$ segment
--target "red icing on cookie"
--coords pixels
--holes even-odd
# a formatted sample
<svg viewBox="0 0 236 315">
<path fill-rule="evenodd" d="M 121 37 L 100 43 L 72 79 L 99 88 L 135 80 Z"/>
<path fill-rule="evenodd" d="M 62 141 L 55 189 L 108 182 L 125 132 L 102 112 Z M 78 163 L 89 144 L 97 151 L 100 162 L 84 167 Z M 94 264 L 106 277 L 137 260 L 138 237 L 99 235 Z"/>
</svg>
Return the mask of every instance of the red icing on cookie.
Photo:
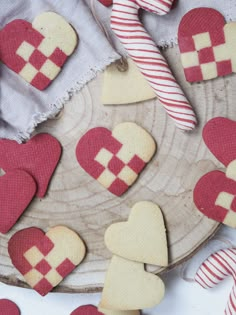
<svg viewBox="0 0 236 315">
<path fill-rule="evenodd" d="M 7 233 L 13 226 L 22 214 L 27 207 L 31 201 L 36 192 L 36 185 L 34 179 L 27 173 L 23 171 L 19 170 L 13 170 L 4 175 L 0 179 L 0 219 L 0 233 Z"/>
<path fill-rule="evenodd" d="M 1 299 L 0 302 L 0 314 L 3 315 L 20 315 L 20 311 L 19 309 L 15 303 L 7 299 Z"/>
<path fill-rule="evenodd" d="M 74 310 L 70 315 L 103 315 L 103 313 L 99 312 L 97 308 L 98 307 L 96 307 L 92 305 L 83 305 L 85 306 L 81 306 Z"/>
<path fill-rule="evenodd" d="M 194 202 L 199 211 L 208 217 L 216 221 L 224 223 L 225 218 L 229 211 L 232 211 L 236 213 L 236 183 L 234 180 L 227 178 L 223 172 L 219 171 L 212 171 L 203 176 L 198 182 L 195 187 L 193 194 Z M 232 196 L 232 201 L 229 209 L 223 207 L 220 203 L 218 198 L 221 193 L 226 193 Z"/>
<path fill-rule="evenodd" d="M 204 141 L 209 149 L 215 156 L 218 160 L 226 166 L 231 162 L 236 159 L 236 122 L 226 118 L 221 117 L 217 117 L 210 120 L 205 126 L 203 130 L 203 137 Z"/>
<path fill-rule="evenodd" d="M 39 134 L 35 136 L 25 144 L 19 144 L 12 140 L 0 140 L 0 167 L 6 172 L 15 169 L 20 169 L 25 171 L 33 177 L 37 184 L 37 193 L 36 193 L 38 197 L 43 197 L 46 193 L 49 182 L 61 156 L 61 146 L 57 139 L 52 136 L 48 134 Z"/>
<path fill-rule="evenodd" d="M 228 43 L 235 41 L 235 38 L 227 38 L 226 34 L 227 34 L 225 19 L 220 12 L 210 8 L 197 8 L 188 12 L 183 18 L 179 26 L 178 36 L 179 46 L 181 54 L 182 63 L 184 68 L 186 79 L 190 82 L 194 82 L 211 79 L 220 76 L 224 76 L 233 72 L 233 64 L 234 62 L 230 55 L 231 51 L 229 50 Z M 232 24 L 230 27 L 236 28 Z"/>
</svg>

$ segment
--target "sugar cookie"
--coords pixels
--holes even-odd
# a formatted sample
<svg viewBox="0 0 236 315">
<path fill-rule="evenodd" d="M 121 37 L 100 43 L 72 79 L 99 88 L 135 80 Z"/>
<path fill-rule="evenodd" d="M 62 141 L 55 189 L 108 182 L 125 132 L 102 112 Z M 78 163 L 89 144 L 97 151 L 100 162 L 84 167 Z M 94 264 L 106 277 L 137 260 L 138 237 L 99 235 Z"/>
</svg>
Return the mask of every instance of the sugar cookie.
<svg viewBox="0 0 236 315">
<path fill-rule="evenodd" d="M 41 230 L 34 227 L 21 230 L 14 234 L 9 241 L 8 246 L 8 251 L 13 264 L 24 277 L 27 283 L 40 294 L 44 296 L 62 281 L 68 274 L 72 272 L 77 265 L 83 260 L 86 251 L 84 243 L 78 235 L 73 231 L 63 226 L 57 226 L 50 229 L 46 234 Z"/>
<path fill-rule="evenodd" d="M 92 305 L 85 305 L 81 306 L 74 310 L 70 315 L 104 315 L 99 311 L 98 311 L 97 307 L 96 307 Z"/>
<path fill-rule="evenodd" d="M 128 70 L 123 72 L 122 72 L 117 69 L 116 62 L 107 67 L 103 75 L 102 101 L 102 104 L 107 105 L 116 105 L 129 104 L 139 102 L 156 98 L 156 95 L 136 65 L 132 60 L 133 59 L 127 58 Z"/>
<path fill-rule="evenodd" d="M 10 300 L 6 299 L 0 299 L 0 311 L 1 315 L 20 315 L 20 311 L 18 307 L 15 303 Z"/>
<path fill-rule="evenodd" d="M 153 307 L 161 302 L 164 296 L 165 290 L 164 284 L 159 277 L 144 270 L 144 264 L 127 260 L 117 256 L 113 256 L 107 272 L 101 301 L 99 307 L 100 308 L 115 310 L 136 310 Z"/>
<path fill-rule="evenodd" d="M 168 255 L 166 233 L 163 217 L 160 208 L 154 203 L 146 201 L 141 201 L 134 205 L 131 211 L 128 222 L 116 223 L 110 226 L 105 233 L 105 243 L 108 249 L 114 254 L 133 261 L 162 266 L 168 266 Z"/>
<path fill-rule="evenodd" d="M 40 90 L 44 90 L 56 78 L 65 62 L 75 49 L 77 45 L 78 39 L 74 30 L 62 16 L 52 12 L 45 12 L 36 17 L 32 23 L 32 24 L 24 20 L 17 19 L 10 22 L 0 31 L 0 49 L 1 61 L 12 70 L 21 76 L 22 78 L 35 87 Z"/>
<path fill-rule="evenodd" d="M 218 160 L 226 166 L 231 162 L 236 159 L 236 122 L 227 118 L 221 117 L 217 117 L 208 121 L 203 130 L 203 138 L 205 143 L 209 149 L 215 156 Z"/>
<path fill-rule="evenodd" d="M 78 142 L 76 150 L 76 156 L 78 161 L 82 168 L 112 193 L 120 197 L 136 180 L 139 174 L 151 159 L 156 151 L 156 145 L 154 140 L 148 132 L 134 123 L 130 122 L 125 122 L 116 126 L 112 132 L 106 128 L 100 127 L 90 129 Z"/>
<path fill-rule="evenodd" d="M 236 32 L 236 22 L 231 22 L 226 24 L 225 19 L 221 13 L 211 8 L 195 8 L 187 13 L 183 18 L 180 24 L 178 34 L 179 47 L 181 54 L 181 58 L 186 78 L 190 82 L 194 82 L 212 79 L 220 76 L 224 76 L 236 71 L 236 59 L 235 54 L 236 44 L 235 40 Z"/>
<path fill-rule="evenodd" d="M 11 229 L 30 203 L 36 192 L 36 184 L 33 178 L 29 174 L 24 171 L 20 170 L 13 170 L 8 172 L 4 175 L 0 177 L 0 219 L 0 232 L 5 234 Z"/>
<path fill-rule="evenodd" d="M 43 197 L 46 193 L 50 180 L 57 165 L 59 161 L 61 154 L 61 146 L 58 140 L 52 136 L 48 134 L 41 133 L 36 135 L 29 140 L 26 144 L 20 144 L 12 140 L 0 139 L 0 167 L 6 172 L 16 169 L 20 169 L 25 171 L 33 177 L 36 182 L 37 186 L 37 191 L 36 195 L 39 197 Z"/>
</svg>

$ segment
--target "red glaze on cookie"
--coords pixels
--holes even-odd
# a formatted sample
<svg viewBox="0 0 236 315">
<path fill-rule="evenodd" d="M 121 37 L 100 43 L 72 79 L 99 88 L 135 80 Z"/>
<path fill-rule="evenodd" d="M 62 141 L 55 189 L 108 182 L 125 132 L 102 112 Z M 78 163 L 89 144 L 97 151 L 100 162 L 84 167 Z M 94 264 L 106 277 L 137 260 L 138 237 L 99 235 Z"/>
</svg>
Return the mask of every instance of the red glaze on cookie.
<svg viewBox="0 0 236 315">
<path fill-rule="evenodd" d="M 16 169 L 24 170 L 32 176 L 36 182 L 37 186 L 37 191 L 36 195 L 39 197 L 43 197 L 46 193 L 50 180 L 57 165 L 61 155 L 61 146 L 58 140 L 51 135 L 42 133 L 35 136 L 25 144 L 20 144 L 15 141 L 11 140 L 6 140 L 4 139 L 0 140 L 0 167 L 6 172 Z"/>
<path fill-rule="evenodd" d="M 18 307 L 15 303 L 10 300 L 6 299 L 0 299 L 0 311 L 1 315 L 20 315 L 20 311 Z"/>
<path fill-rule="evenodd" d="M 11 229 L 30 203 L 36 192 L 36 184 L 33 178 L 29 174 L 24 171 L 20 170 L 13 170 L 8 172 L 4 175 L 0 177 L 0 219 L 0 232 L 5 234 Z"/>
<path fill-rule="evenodd" d="M 85 306 L 81 306 L 74 310 L 70 315 L 103 315 L 103 313 L 99 312 L 97 308 L 98 307 L 96 307 L 92 305 L 83 305 Z"/>
<path fill-rule="evenodd" d="M 210 120 L 205 126 L 203 130 L 203 138 L 205 143 L 209 149 L 215 156 L 218 160 L 226 166 L 231 162 L 236 159 L 236 122 L 227 118 L 218 117 Z"/>
<path fill-rule="evenodd" d="M 82 168 L 112 193 L 118 196 L 124 194 L 137 178 L 139 173 L 141 172 L 154 153 L 155 149 L 151 153 L 149 158 L 145 162 L 143 159 L 138 153 L 133 151 L 132 140 L 130 139 L 124 143 L 120 141 L 125 141 L 125 133 L 122 139 L 117 139 L 114 133 L 117 127 L 121 130 L 124 126 L 124 130 L 127 131 L 125 125 L 130 123 L 125 123 L 115 127 L 113 132 L 105 128 L 101 127 L 94 128 L 88 131 L 79 141 L 76 150 L 76 156 L 78 161 Z M 138 145 L 145 148 L 145 141 L 139 138 L 140 142 Z M 131 127 L 142 129 L 136 125 L 131 123 L 132 126 Z M 126 153 L 128 153 L 128 159 L 125 158 Z M 140 134 L 147 132 L 143 130 Z M 151 147 L 155 145 L 151 143 Z M 152 138 L 149 134 L 148 137 Z"/>
</svg>

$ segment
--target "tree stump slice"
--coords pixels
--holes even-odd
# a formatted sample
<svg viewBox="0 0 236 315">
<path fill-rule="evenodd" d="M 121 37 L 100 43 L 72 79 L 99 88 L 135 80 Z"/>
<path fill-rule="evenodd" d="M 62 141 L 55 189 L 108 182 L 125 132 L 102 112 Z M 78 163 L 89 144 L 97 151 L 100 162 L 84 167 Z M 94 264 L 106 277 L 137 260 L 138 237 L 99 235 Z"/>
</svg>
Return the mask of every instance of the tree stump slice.
<svg viewBox="0 0 236 315">
<path fill-rule="evenodd" d="M 179 82 L 185 91 L 195 110 L 199 122 L 198 126 L 194 131 L 189 133 L 180 131 L 167 116 L 157 99 L 132 105 L 120 106 L 103 106 L 100 101 L 102 81 L 101 74 L 87 85 L 68 102 L 59 116 L 40 125 L 36 132 L 48 132 L 57 138 L 63 146 L 63 154 L 57 169 L 53 177 L 46 197 L 42 199 L 35 199 L 15 226 L 7 235 L 0 235 L 0 280 L 9 284 L 28 287 L 23 278 L 12 265 L 7 250 L 7 243 L 12 234 L 19 230 L 27 227 L 36 226 L 46 231 L 51 227 L 62 224 L 77 231 L 84 240 L 87 246 L 87 256 L 83 263 L 77 268 L 57 287 L 55 291 L 68 292 L 96 292 L 101 290 L 111 254 L 105 247 L 103 238 L 106 228 L 112 223 L 127 220 L 131 207 L 137 202 L 143 200 L 149 200 L 158 204 L 163 212 L 168 234 L 170 263 L 168 269 L 187 259 L 215 233 L 219 224 L 203 216 L 193 205 L 192 191 L 196 183 L 201 176 L 209 171 L 223 167 L 209 151 L 203 141 L 201 135 L 203 127 L 208 120 L 217 116 L 222 116 L 236 119 L 236 109 L 234 105 L 236 79 L 236 75 L 191 85 L 185 81 L 182 67 L 179 61 L 178 47 L 169 49 L 164 52 Z M 158 145 L 157 153 L 142 173 L 137 181 L 125 195 L 119 198 L 111 194 L 81 168 L 76 160 L 75 149 L 78 141 L 85 132 L 91 128 L 101 126 L 111 129 L 118 124 L 126 121 L 132 121 L 143 127 L 152 134 Z M 162 270 L 152 267 L 148 268 L 154 273 Z"/>
</svg>

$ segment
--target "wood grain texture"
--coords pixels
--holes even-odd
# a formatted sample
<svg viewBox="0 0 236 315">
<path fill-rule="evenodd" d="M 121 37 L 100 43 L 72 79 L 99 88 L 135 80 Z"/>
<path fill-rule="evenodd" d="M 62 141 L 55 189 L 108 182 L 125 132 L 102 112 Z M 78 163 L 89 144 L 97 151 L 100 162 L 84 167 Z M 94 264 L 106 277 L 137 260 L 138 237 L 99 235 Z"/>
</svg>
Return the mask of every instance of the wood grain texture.
<svg viewBox="0 0 236 315">
<path fill-rule="evenodd" d="M 51 182 L 49 190 L 45 198 L 41 200 L 36 198 L 20 220 L 8 234 L 0 236 L 0 272 L 2 281 L 16 285 L 25 286 L 22 276 L 12 266 L 7 253 L 7 241 L 13 233 L 25 227 L 36 226 L 46 231 L 51 227 L 60 224 L 64 224 L 78 232 L 87 244 L 88 252 L 86 259 L 73 273 L 66 278 L 56 290 L 66 292 L 87 292 L 98 291 L 103 285 L 104 277 L 111 255 L 105 247 L 103 239 L 105 230 L 111 223 L 126 220 L 133 205 L 140 200 L 149 200 L 157 203 L 163 211 L 168 233 L 170 261 L 169 269 L 191 256 L 218 228 L 218 223 L 208 219 L 198 212 L 194 206 L 192 198 L 192 189 L 199 178 L 207 172 L 223 166 L 213 156 L 206 147 L 201 136 L 202 129 L 207 120 L 216 116 L 223 116 L 236 119 L 236 109 L 234 104 L 236 79 L 235 75 L 198 84 L 190 85 L 185 81 L 179 59 L 178 47 L 164 51 L 179 82 L 183 87 L 197 114 L 199 120 L 199 124 L 196 130 L 190 133 L 185 133 L 177 129 L 157 100 L 148 101 L 144 103 L 126 106 L 103 106 L 100 101 L 102 79 L 101 75 L 91 82 L 70 100 L 58 118 L 44 123 L 38 128 L 36 132 L 47 132 L 57 137 L 62 144 L 63 150 L 61 161 Z M 76 145 L 81 136 L 91 127 L 102 126 L 112 129 L 115 125 L 125 121 L 133 121 L 147 129 L 157 141 L 158 151 L 151 162 L 142 173 L 135 185 L 121 198 L 116 197 L 107 191 L 97 182 L 84 172 L 76 161 L 75 152 Z M 151 271 L 161 271 L 151 267 Z"/>
</svg>

